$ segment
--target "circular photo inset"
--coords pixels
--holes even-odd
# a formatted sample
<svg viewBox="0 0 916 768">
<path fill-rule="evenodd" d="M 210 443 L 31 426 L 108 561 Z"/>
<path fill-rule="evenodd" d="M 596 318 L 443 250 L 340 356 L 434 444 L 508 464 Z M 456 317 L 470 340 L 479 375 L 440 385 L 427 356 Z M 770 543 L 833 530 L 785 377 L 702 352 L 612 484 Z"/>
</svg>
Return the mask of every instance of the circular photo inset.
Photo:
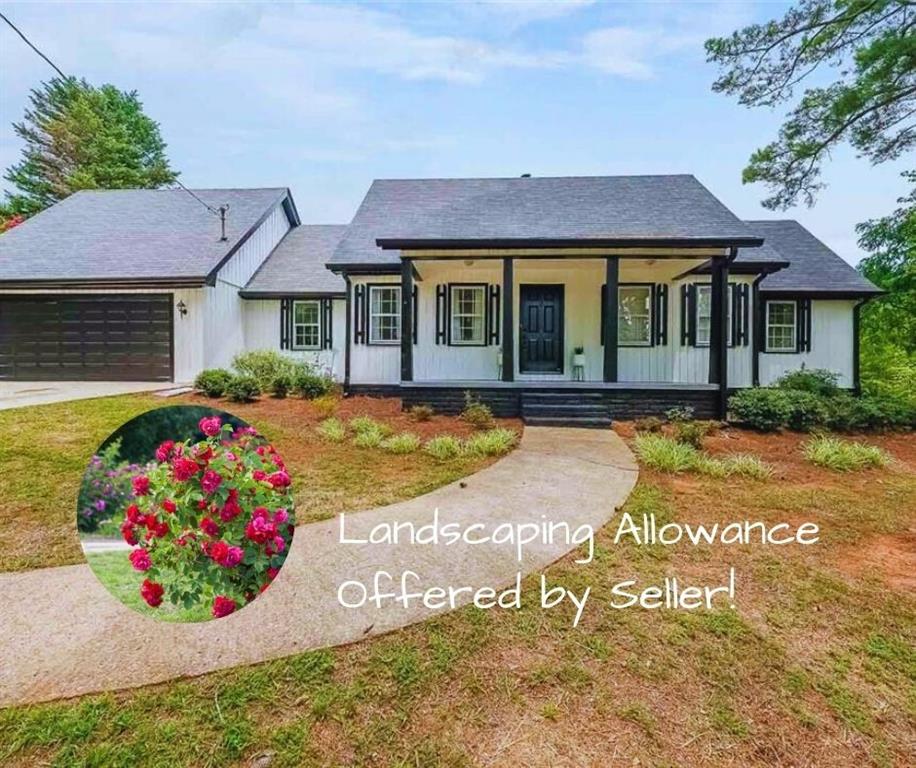
<svg viewBox="0 0 916 768">
<path fill-rule="evenodd" d="M 201 406 L 173 406 L 149 411 L 127 422 L 106 439 L 89 462 L 78 496 L 77 523 L 84 555 L 97 578 L 122 603 L 142 613 L 166 621 L 196 622 L 225 617 L 243 608 L 268 587 L 282 567 L 292 541 L 295 519 L 290 477 L 282 459 L 270 443 L 244 421 L 228 413 Z"/>
</svg>

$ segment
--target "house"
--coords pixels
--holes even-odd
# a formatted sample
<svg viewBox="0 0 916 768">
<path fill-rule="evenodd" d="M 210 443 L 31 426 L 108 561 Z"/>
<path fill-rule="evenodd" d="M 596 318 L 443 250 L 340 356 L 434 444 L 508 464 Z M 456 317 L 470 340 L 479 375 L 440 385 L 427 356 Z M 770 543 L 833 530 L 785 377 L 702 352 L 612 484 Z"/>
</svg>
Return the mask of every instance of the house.
<svg viewBox="0 0 916 768">
<path fill-rule="evenodd" d="M 303 225 L 287 189 L 195 190 L 196 199 L 183 190 L 80 191 L 0 237 L 0 378 L 30 380 L 95 378 L 190 381 L 203 368 L 226 366 L 238 351 L 274 348 L 328 370 L 350 392 L 399 395 L 406 405 L 423 402 L 445 411 L 460 409 L 468 390 L 502 414 L 522 414 L 533 421 L 601 421 L 612 415 L 639 415 L 687 404 L 706 417 L 722 413 L 729 390 L 772 383 L 786 371 L 804 367 L 833 369 L 845 388 L 858 386 L 858 309 L 880 291 L 795 221 L 741 221 L 691 175 L 659 176 L 375 180 L 348 226 Z M 224 230 L 211 210 L 228 204 Z"/>
</svg>

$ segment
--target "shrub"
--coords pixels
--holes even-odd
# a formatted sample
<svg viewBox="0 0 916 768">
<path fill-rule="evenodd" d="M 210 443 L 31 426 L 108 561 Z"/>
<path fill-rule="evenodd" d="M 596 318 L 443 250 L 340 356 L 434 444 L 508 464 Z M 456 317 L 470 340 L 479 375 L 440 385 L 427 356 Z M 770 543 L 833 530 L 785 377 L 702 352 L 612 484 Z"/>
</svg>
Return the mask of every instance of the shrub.
<svg viewBox="0 0 916 768">
<path fill-rule="evenodd" d="M 637 456 L 646 466 L 664 472 L 677 473 L 693 469 L 697 466 L 698 450 L 692 446 L 657 434 L 645 434 L 636 436 L 634 443 Z"/>
<path fill-rule="evenodd" d="M 416 434 L 410 433 L 402 433 L 397 435 L 390 437 L 381 442 L 381 447 L 385 450 L 397 454 L 407 454 L 412 453 L 419 449 L 421 443 L 420 439 Z"/>
<path fill-rule="evenodd" d="M 889 463 L 890 459 L 886 453 L 877 447 L 844 440 L 834 437 L 822 435 L 813 438 L 802 447 L 806 459 L 815 464 L 836 471 L 844 472 L 874 467 L 882 467 Z"/>
<path fill-rule="evenodd" d="M 417 422 L 425 422 L 431 420 L 434 415 L 434 410 L 431 405 L 422 404 L 413 406 L 409 409 L 409 413 L 412 419 Z"/>
<path fill-rule="evenodd" d="M 333 418 L 328 418 L 319 424 L 316 430 L 321 437 L 331 442 L 342 442 L 346 436 L 346 430 L 343 424 L 339 419 Z"/>
<path fill-rule="evenodd" d="M 754 388 L 740 390 L 729 399 L 729 409 L 736 420 L 753 428 L 763 431 L 775 431 L 785 424 L 789 416 L 790 408 L 786 392 L 778 389 Z"/>
<path fill-rule="evenodd" d="M 735 454 L 722 459 L 727 475 L 737 475 L 754 479 L 766 479 L 772 476 L 773 472 L 773 468 L 757 457 L 749 454 Z"/>
<path fill-rule="evenodd" d="M 502 428 L 494 428 L 473 436 L 466 441 L 464 447 L 469 454 L 480 456 L 493 456 L 505 454 L 510 451 L 515 444 L 518 436 L 513 430 Z"/>
<path fill-rule="evenodd" d="M 285 560 L 293 534 L 294 517 L 290 480 L 280 456 L 248 428 L 233 435 L 231 425 L 222 425 L 219 417 L 204 417 L 199 428 L 207 437 L 199 442 L 163 443 L 157 452 L 157 462 L 133 480 L 134 504 L 128 507 L 121 534 L 133 548 L 128 556 L 133 568 L 146 574 L 139 593 L 149 606 L 156 607 L 166 600 L 186 608 L 209 603 L 214 617 L 223 617 L 243 606 L 267 587 Z M 210 504 L 202 517 L 200 501 Z"/>
<path fill-rule="evenodd" d="M 303 363 L 296 366 L 293 373 L 293 389 L 298 395 L 307 399 L 314 399 L 331 393 L 334 387 L 334 380 L 326 374 L 316 372 L 311 366 Z"/>
<path fill-rule="evenodd" d="M 293 383 L 291 374 L 284 373 L 276 376 L 271 383 L 270 387 L 270 391 L 274 397 L 284 399 L 292 388 Z"/>
<path fill-rule="evenodd" d="M 693 420 L 694 414 L 694 408 L 690 406 L 676 406 L 669 409 L 664 412 L 665 417 L 670 423 L 675 423 Z"/>
<path fill-rule="evenodd" d="M 473 398 L 470 392 L 465 392 L 465 407 L 461 414 L 461 419 L 476 429 L 484 430 L 493 428 L 495 424 L 491 409 L 486 405 Z"/>
<path fill-rule="evenodd" d="M 245 375 L 240 375 L 232 378 L 226 386 L 226 395 L 231 401 L 241 403 L 250 402 L 259 396 L 261 392 L 259 385 L 255 378 Z"/>
<path fill-rule="evenodd" d="M 825 425 L 828 421 L 829 412 L 827 404 L 828 400 L 822 395 L 818 395 L 811 392 L 799 389 L 783 391 L 786 411 L 785 425 L 796 431 L 806 432 Z"/>
<path fill-rule="evenodd" d="M 910 429 L 916 426 L 916 408 L 910 407 L 905 400 L 891 396 L 878 397 L 867 395 L 857 398 L 847 393 L 841 393 L 827 401 L 828 416 L 826 424 L 831 429 L 845 432 L 892 429 Z"/>
<path fill-rule="evenodd" d="M 102 523 L 119 516 L 131 498 L 131 478 L 140 471 L 140 467 L 119 460 L 121 440 L 117 438 L 92 457 L 82 479 L 78 497 L 78 528 L 80 532 L 87 533 L 96 531 Z"/>
<path fill-rule="evenodd" d="M 424 447 L 424 451 L 435 458 L 441 461 L 449 460 L 458 456 L 461 452 L 461 445 L 457 438 L 450 436 L 438 436 L 428 440 Z"/>
<path fill-rule="evenodd" d="M 195 379 L 193 385 L 196 390 L 201 391 L 209 397 L 214 398 L 221 397 L 225 394 L 227 386 L 233 377 L 232 373 L 225 369 L 217 368 L 219 369 L 208 369 L 199 373 Z"/>
<path fill-rule="evenodd" d="M 640 418 L 634 421 L 634 429 L 638 432 L 657 433 L 661 432 L 663 424 L 662 420 L 660 418 L 653 416 Z"/>
<path fill-rule="evenodd" d="M 838 383 L 838 374 L 825 369 L 810 369 L 802 368 L 798 370 L 787 372 L 776 381 L 776 386 L 780 389 L 805 392 L 821 396 L 833 396 L 839 392 Z"/>
<path fill-rule="evenodd" d="M 326 394 L 315 398 L 311 403 L 321 418 L 327 418 L 334 415 L 337 411 L 339 403 L 339 398 L 332 394 Z"/>
<path fill-rule="evenodd" d="M 243 353 L 236 355 L 232 362 L 232 366 L 241 376 L 249 376 L 255 379 L 260 390 L 264 391 L 269 389 L 272 383 L 277 377 L 285 374 L 292 376 L 297 365 L 292 359 L 272 350 L 258 350 Z"/>
<path fill-rule="evenodd" d="M 677 421 L 674 425 L 674 434 L 675 438 L 678 442 L 685 443 L 699 449 L 703 448 L 703 439 L 716 428 L 716 423 L 708 421 Z"/>
</svg>

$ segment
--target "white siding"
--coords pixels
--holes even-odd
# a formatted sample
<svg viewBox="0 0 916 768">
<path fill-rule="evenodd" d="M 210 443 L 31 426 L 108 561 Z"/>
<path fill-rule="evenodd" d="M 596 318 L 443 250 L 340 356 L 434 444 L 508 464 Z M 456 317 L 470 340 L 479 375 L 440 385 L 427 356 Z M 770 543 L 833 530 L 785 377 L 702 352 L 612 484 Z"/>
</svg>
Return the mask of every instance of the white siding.
<svg viewBox="0 0 916 768">
<path fill-rule="evenodd" d="M 332 333 L 333 345 L 331 349 L 316 351 L 294 350 L 280 350 L 280 300 L 273 300 L 246 300 L 243 305 L 244 325 L 244 346 L 246 350 L 275 350 L 294 359 L 303 360 L 330 374 L 338 381 L 342 381 L 344 376 L 346 302 L 342 299 L 333 299 L 332 320 Z"/>
<path fill-rule="evenodd" d="M 397 384 L 400 380 L 400 345 L 370 345 L 362 343 L 360 344 L 351 344 L 351 361 L 350 382 L 354 384 Z M 395 276 L 353 277 L 352 286 L 386 283 L 400 284 L 400 278 Z M 421 283 L 417 289 L 422 297 L 429 288 Z M 355 300 L 351 311 L 355 311 Z M 415 366 L 417 356 L 415 352 Z"/>
<path fill-rule="evenodd" d="M 811 351 L 799 354 L 767 353 L 761 351 L 759 368 L 761 386 L 771 385 L 787 371 L 800 369 L 803 363 L 806 368 L 825 368 L 840 375 L 839 384 L 843 387 L 853 387 L 853 308 L 857 302 L 850 300 L 811 300 Z"/>
</svg>

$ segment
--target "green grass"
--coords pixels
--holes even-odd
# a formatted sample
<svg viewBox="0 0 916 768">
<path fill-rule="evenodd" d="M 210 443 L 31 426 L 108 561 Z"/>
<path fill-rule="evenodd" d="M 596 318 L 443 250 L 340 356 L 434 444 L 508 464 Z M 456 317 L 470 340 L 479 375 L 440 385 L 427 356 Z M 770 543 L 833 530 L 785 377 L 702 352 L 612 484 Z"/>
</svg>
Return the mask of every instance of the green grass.
<svg viewBox="0 0 916 768">
<path fill-rule="evenodd" d="M 172 605 L 166 601 L 156 608 L 149 607 L 140 597 L 139 587 L 145 577 L 143 573 L 134 570 L 130 564 L 127 550 L 114 552 L 90 553 L 86 558 L 94 574 L 113 596 L 135 611 L 164 621 L 179 622 L 198 622 L 212 619 L 209 608 L 205 605 L 187 609 Z"/>
<path fill-rule="evenodd" d="M 845 472 L 884 467 L 890 462 L 890 458 L 884 451 L 877 447 L 825 435 L 820 435 L 809 440 L 803 447 L 805 458 L 813 464 L 827 468 L 837 472 Z"/>
<path fill-rule="evenodd" d="M 420 438 L 415 434 L 405 432 L 388 438 L 381 442 L 381 447 L 385 450 L 391 453 L 400 454 L 408 454 L 413 453 L 419 449 L 421 444 Z"/>
</svg>

